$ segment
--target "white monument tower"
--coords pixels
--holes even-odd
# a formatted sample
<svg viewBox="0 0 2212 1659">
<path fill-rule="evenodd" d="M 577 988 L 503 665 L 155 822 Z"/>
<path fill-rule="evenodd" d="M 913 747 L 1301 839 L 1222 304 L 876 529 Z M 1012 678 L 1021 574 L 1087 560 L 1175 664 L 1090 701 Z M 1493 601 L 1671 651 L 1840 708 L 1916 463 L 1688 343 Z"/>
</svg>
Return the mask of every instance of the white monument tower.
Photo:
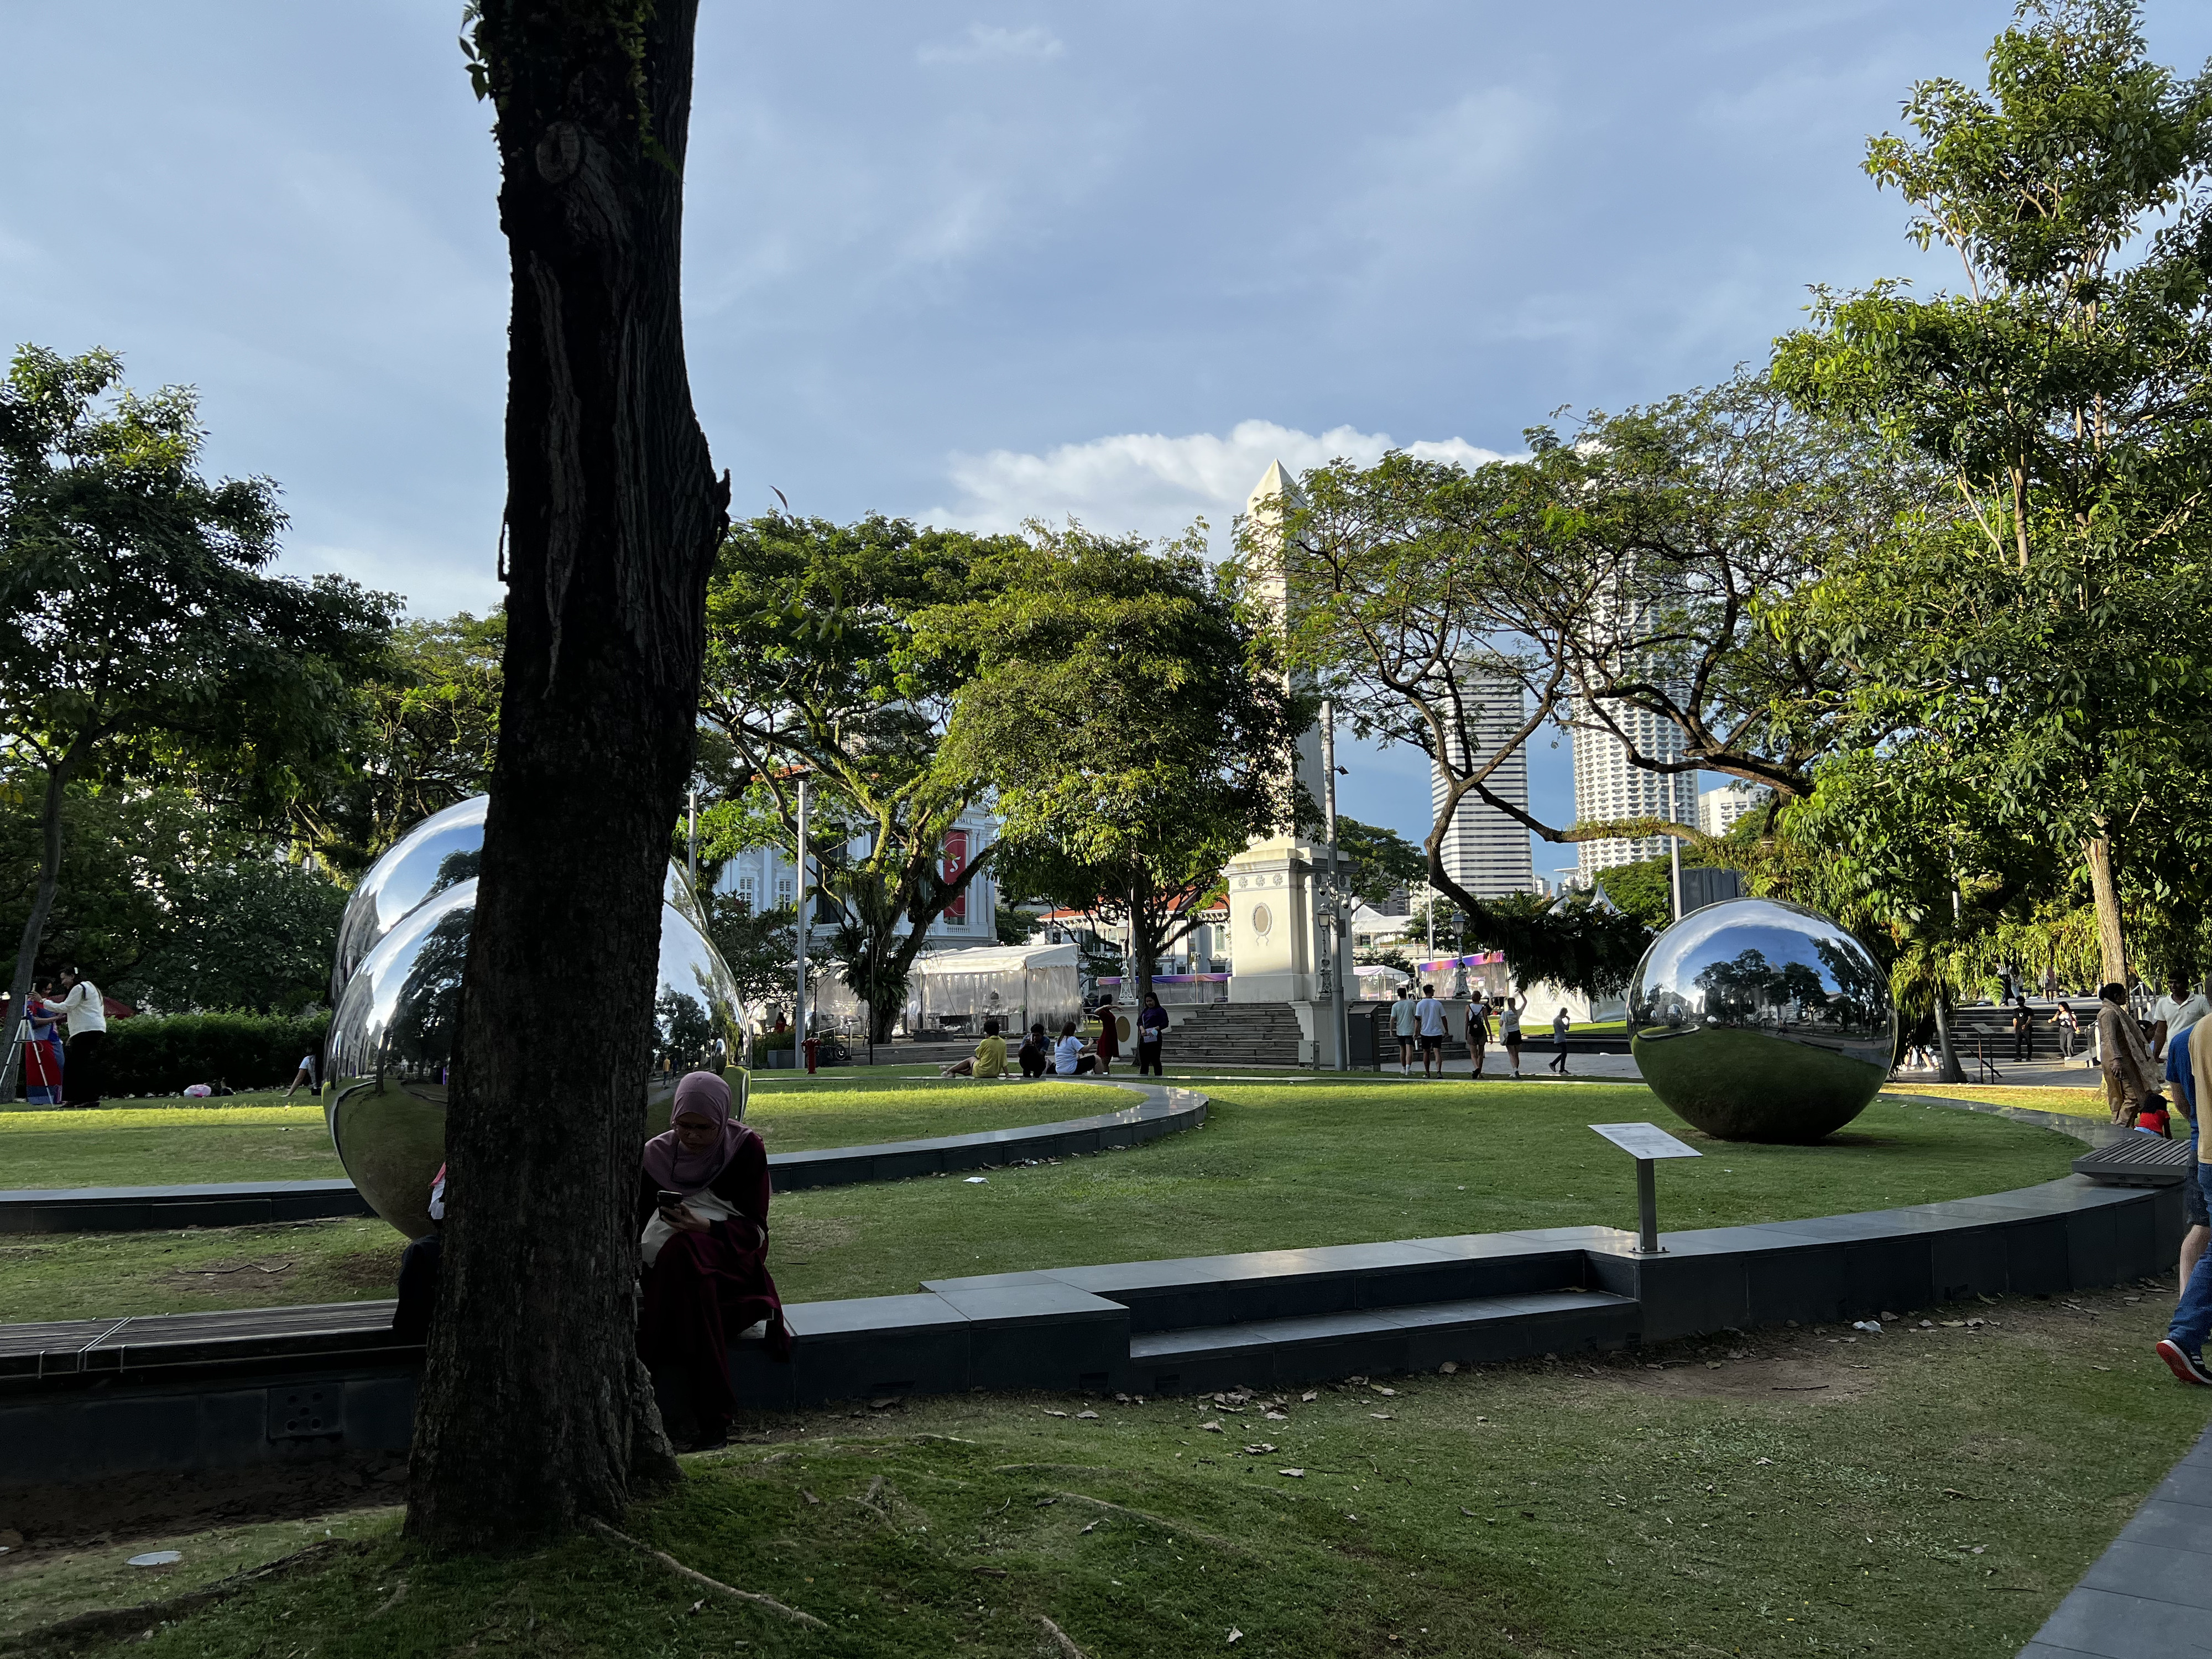
<svg viewBox="0 0 2212 1659">
<path fill-rule="evenodd" d="M 1224 871 L 1236 969 L 1230 983 L 1231 1002 L 1288 1002 L 1298 1012 L 1307 1057 L 1328 1068 L 1338 1065 L 1334 1024 L 1328 1011 L 1334 983 L 1349 972 L 1349 954 L 1340 931 L 1316 908 L 1316 875 L 1327 870 L 1329 854 L 1325 846 L 1295 831 L 1254 841 Z M 1280 461 L 1275 461 L 1248 497 L 1246 519 L 1255 551 L 1254 591 L 1279 617 L 1287 616 L 1288 589 L 1279 564 L 1269 568 L 1270 544 L 1279 559 L 1280 530 L 1285 507 L 1295 501 L 1295 487 Z M 1301 732 L 1294 754 L 1292 776 L 1306 793 L 1309 811 L 1316 811 L 1326 787 L 1319 726 Z"/>
</svg>

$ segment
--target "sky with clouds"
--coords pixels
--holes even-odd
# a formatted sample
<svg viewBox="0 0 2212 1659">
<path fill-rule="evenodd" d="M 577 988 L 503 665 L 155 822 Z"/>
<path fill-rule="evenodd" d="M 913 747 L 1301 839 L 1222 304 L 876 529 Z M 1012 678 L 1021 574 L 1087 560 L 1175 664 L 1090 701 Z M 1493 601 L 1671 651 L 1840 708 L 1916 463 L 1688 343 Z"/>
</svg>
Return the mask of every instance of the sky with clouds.
<svg viewBox="0 0 2212 1659">
<path fill-rule="evenodd" d="M 696 401 L 739 514 L 765 510 L 780 488 L 799 512 L 846 518 L 870 510 L 996 530 L 1037 515 L 1166 537 L 1202 515 L 1221 533 L 1270 459 L 1298 468 L 1398 446 L 1470 461 L 1522 449 L 1523 430 L 1563 408 L 1615 408 L 1720 378 L 1796 322 L 1809 284 L 1949 275 L 1905 243 L 1900 204 L 1874 191 L 1857 163 L 1916 77 L 1982 78 L 1982 55 L 2009 3 L 1722 0 L 1535 8 L 1488 0 L 973 6 L 705 0 L 688 184 L 686 321 Z M 289 568 L 342 570 L 431 613 L 495 605 L 507 279 L 487 120 L 462 71 L 455 0 L 316 5 L 9 0 L 0 24 L 0 317 L 8 341 L 123 351 L 133 383 L 198 386 L 216 468 L 278 479 L 291 513 Z M 1417 836 L 1426 830 L 1426 774 L 1418 757 L 1358 753 L 1345 810 Z M 2154 51 L 2186 70 L 2212 54 L 2212 9 L 2162 0 L 2147 18 Z M 1539 808 L 1571 815 L 1564 749 L 1533 757 Z"/>
</svg>

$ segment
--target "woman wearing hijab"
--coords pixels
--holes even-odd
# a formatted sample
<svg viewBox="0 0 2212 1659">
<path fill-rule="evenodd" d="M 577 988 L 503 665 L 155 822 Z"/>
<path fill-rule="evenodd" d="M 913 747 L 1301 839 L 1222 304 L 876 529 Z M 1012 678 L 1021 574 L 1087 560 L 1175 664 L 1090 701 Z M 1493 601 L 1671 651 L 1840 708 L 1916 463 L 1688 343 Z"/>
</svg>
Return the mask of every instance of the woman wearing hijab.
<svg viewBox="0 0 2212 1659">
<path fill-rule="evenodd" d="M 728 1370 L 728 1338 L 763 1320 L 771 1357 L 787 1361 L 792 1342 L 765 1261 L 770 1188 L 766 1153 L 760 1136 L 732 1118 L 728 1085 L 713 1073 L 697 1072 L 681 1078 L 672 1106 L 670 1130 L 646 1143 L 638 1199 L 644 1269 L 639 1354 L 656 1376 L 687 1394 L 691 1421 L 676 1435 L 683 1450 L 722 1443 L 736 1405 Z"/>
</svg>

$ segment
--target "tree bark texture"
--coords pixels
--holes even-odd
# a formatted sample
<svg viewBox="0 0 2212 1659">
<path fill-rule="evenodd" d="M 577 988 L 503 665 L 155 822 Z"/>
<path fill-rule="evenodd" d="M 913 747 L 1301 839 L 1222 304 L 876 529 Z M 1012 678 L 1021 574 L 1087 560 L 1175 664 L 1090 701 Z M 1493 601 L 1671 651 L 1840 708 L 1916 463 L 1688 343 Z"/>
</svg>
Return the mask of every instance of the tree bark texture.
<svg viewBox="0 0 2212 1659">
<path fill-rule="evenodd" d="M 708 577 L 727 511 L 689 393 L 680 312 L 681 172 L 690 99 L 696 0 L 617 4 L 487 0 L 477 42 L 495 104 L 513 287 L 507 427 L 508 580 L 505 684 L 449 1107 L 447 1206 L 441 1290 L 416 1427 L 408 1530 L 440 1550 L 504 1548 L 606 1517 L 676 1472 L 635 1349 L 636 1216 L 664 875 L 694 749 Z"/>
<path fill-rule="evenodd" d="M 2126 985 L 2129 981 L 2124 930 L 2117 885 L 2112 845 L 2109 836 L 2099 836 L 2084 842 L 2084 856 L 2091 880 L 2103 982 Z"/>
<path fill-rule="evenodd" d="M 4 1072 L 0 1072 L 0 1102 L 14 1100 L 23 1055 L 18 1041 L 35 970 L 37 954 L 58 892 L 62 839 L 62 810 L 70 769 L 69 760 L 48 767 L 41 815 L 41 862 L 33 901 L 21 934 L 12 979 L 9 1029 L 4 1038 Z"/>
</svg>

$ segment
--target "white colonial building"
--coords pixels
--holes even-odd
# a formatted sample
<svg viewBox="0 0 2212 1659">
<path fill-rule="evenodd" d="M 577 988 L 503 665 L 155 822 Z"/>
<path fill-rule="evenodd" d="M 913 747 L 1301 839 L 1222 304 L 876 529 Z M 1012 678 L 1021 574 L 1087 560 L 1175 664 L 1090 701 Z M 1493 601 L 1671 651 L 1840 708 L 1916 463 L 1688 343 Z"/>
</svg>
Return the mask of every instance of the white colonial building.
<svg viewBox="0 0 2212 1659">
<path fill-rule="evenodd" d="M 795 867 L 781 848 L 763 848 L 740 854 L 722 867 L 714 890 L 740 896 L 756 911 L 791 907 L 797 902 L 798 880 Z M 976 876 L 957 903 L 928 927 L 925 937 L 927 949 L 956 949 L 996 944 L 995 915 L 998 894 L 992 870 L 988 866 Z M 972 806 L 963 813 L 947 836 L 943 860 L 948 873 L 958 872 L 996 840 L 996 821 L 981 806 Z M 835 902 L 820 900 L 810 921 L 808 934 L 810 952 L 839 925 Z M 853 851 L 865 854 L 866 842 L 855 842 Z M 902 919 L 897 930 L 906 933 L 908 925 Z"/>
</svg>

